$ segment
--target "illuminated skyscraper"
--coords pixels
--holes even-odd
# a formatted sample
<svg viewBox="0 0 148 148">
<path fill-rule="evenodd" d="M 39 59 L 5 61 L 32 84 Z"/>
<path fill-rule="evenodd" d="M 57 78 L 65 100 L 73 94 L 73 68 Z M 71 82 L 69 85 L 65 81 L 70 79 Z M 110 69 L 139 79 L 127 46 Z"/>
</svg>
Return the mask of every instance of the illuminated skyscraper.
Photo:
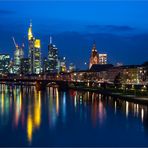
<svg viewBox="0 0 148 148">
<path fill-rule="evenodd" d="M 29 48 L 29 56 L 28 54 L 29 62 L 29 66 L 30 64 L 29 69 L 29 73 L 32 74 L 39 74 L 41 71 L 41 56 L 40 45 L 40 41 L 39 39 L 35 39 L 33 36 L 32 29 L 32 23 L 30 23 L 30 26 L 28 30 L 28 34 Z"/>
<path fill-rule="evenodd" d="M 66 64 L 66 58 L 64 56 L 61 60 L 60 58 L 60 72 L 66 72 L 67 71 Z"/>
<path fill-rule="evenodd" d="M 99 54 L 99 64 L 107 64 L 107 54 Z"/>
<path fill-rule="evenodd" d="M 99 57 L 96 47 L 95 43 L 94 42 L 93 46 L 90 59 L 89 70 L 93 64 L 99 64 Z"/>
<path fill-rule="evenodd" d="M 69 68 L 69 72 L 72 72 L 76 70 L 76 66 L 72 63 L 70 63 Z"/>
<path fill-rule="evenodd" d="M 56 47 L 52 42 L 52 37 L 50 37 L 50 44 L 48 46 L 48 54 L 49 68 L 48 67 L 49 71 L 49 72 L 53 73 L 57 73 L 58 72 L 60 67 L 59 66 L 58 52 L 58 48 L 56 48 Z"/>
<path fill-rule="evenodd" d="M 0 54 L 0 74 L 5 74 L 9 73 L 10 59 L 10 55 L 6 54 Z"/>
<path fill-rule="evenodd" d="M 34 73 L 39 74 L 41 71 L 41 57 L 40 44 L 40 40 L 38 39 L 36 39 L 34 43 Z"/>
<path fill-rule="evenodd" d="M 18 43 L 17 45 L 15 41 L 13 37 L 14 44 L 16 49 L 15 48 L 14 55 L 14 62 L 13 69 L 13 73 L 18 74 L 21 72 L 21 60 L 24 56 L 24 52 L 23 49 L 24 45 L 21 46 L 23 47 L 18 46 Z"/>
</svg>

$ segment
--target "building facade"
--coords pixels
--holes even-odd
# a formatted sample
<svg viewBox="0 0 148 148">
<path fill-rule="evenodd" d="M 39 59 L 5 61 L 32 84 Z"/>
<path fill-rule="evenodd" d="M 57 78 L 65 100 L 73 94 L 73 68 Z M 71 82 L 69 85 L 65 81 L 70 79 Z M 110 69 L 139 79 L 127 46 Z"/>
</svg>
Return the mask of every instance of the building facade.
<svg viewBox="0 0 148 148">
<path fill-rule="evenodd" d="M 9 73 L 10 61 L 10 55 L 6 54 L 0 54 L 0 74 L 8 74 Z"/>
<path fill-rule="evenodd" d="M 29 62 L 29 58 L 22 58 L 21 61 L 21 74 L 29 74 L 29 69 L 30 67 Z"/>
<path fill-rule="evenodd" d="M 60 59 L 60 72 L 66 72 L 67 71 L 66 64 L 66 58 L 64 57 Z"/>
<path fill-rule="evenodd" d="M 40 41 L 39 39 L 35 39 L 33 36 L 32 31 L 32 24 L 30 24 L 30 26 L 28 30 L 28 34 L 29 48 L 29 52 L 28 56 L 29 60 L 29 73 L 32 74 L 39 74 L 41 71 L 41 54 L 40 45 Z"/>
<path fill-rule="evenodd" d="M 99 64 L 107 64 L 107 54 L 99 54 Z"/>
<path fill-rule="evenodd" d="M 74 72 L 76 70 L 76 66 L 72 63 L 70 63 L 69 68 L 69 72 Z"/>
<path fill-rule="evenodd" d="M 19 47 L 17 44 L 16 49 L 14 53 L 14 64 L 13 71 L 15 74 L 19 74 L 21 71 L 21 60 L 24 56 L 23 47 Z"/>
<path fill-rule="evenodd" d="M 50 73 L 55 73 L 59 72 L 59 67 L 60 69 L 59 65 L 58 50 L 58 49 L 52 42 L 52 37 L 50 37 L 50 44 L 48 46 L 48 60 L 49 64 L 48 68 Z"/>
</svg>

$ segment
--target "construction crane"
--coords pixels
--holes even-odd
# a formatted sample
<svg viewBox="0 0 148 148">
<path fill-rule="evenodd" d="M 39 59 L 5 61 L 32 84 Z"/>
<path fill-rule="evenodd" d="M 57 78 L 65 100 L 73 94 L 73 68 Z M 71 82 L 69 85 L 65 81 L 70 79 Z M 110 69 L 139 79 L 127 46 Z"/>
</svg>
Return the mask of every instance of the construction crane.
<svg viewBox="0 0 148 148">
<path fill-rule="evenodd" d="M 14 38 L 15 37 L 12 37 L 13 41 L 14 44 L 16 48 L 18 48 L 18 44 L 16 44 L 16 42 Z"/>
<path fill-rule="evenodd" d="M 16 48 L 19 48 L 19 46 L 16 42 L 14 37 L 12 37 L 13 41 L 14 44 Z M 25 46 L 24 43 L 22 43 L 22 50 Z"/>
</svg>

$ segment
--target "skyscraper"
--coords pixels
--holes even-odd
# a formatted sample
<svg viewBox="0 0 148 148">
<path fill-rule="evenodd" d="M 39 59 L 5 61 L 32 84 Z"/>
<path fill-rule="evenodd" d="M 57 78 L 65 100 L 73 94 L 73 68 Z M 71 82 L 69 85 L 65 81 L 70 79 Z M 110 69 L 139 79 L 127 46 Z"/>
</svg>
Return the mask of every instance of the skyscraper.
<svg viewBox="0 0 148 148">
<path fill-rule="evenodd" d="M 43 73 L 48 73 L 49 72 L 48 67 L 49 69 L 49 62 L 46 56 L 45 58 L 44 56 L 43 61 Z"/>
<path fill-rule="evenodd" d="M 66 72 L 67 71 L 66 64 L 66 58 L 64 57 L 60 59 L 60 72 Z"/>
<path fill-rule="evenodd" d="M 16 49 L 15 48 L 14 55 L 14 62 L 13 69 L 13 73 L 18 74 L 21 72 L 21 60 L 24 56 L 24 52 L 23 49 L 24 45 L 21 46 L 23 47 L 18 46 L 18 43 L 17 45 L 15 41 L 13 37 L 14 44 Z"/>
<path fill-rule="evenodd" d="M 49 72 L 53 73 L 57 73 L 59 70 L 59 65 L 58 52 L 58 48 L 56 48 L 56 47 L 52 42 L 52 38 L 50 35 L 50 44 L 48 46 L 48 54 L 49 68 L 48 67 L 49 71 Z"/>
<path fill-rule="evenodd" d="M 40 45 L 40 41 L 39 39 L 35 39 L 33 36 L 32 29 L 32 23 L 30 23 L 30 26 L 28 30 L 28 34 L 29 48 L 29 52 L 28 56 L 29 60 L 29 73 L 32 74 L 39 74 L 41 71 L 41 56 Z"/>
<path fill-rule="evenodd" d="M 69 68 L 69 72 L 72 72 L 76 70 L 76 66 L 72 63 L 70 63 Z"/>
<path fill-rule="evenodd" d="M 0 54 L 0 74 L 8 74 L 9 73 L 10 59 L 10 55 L 6 54 Z"/>
<path fill-rule="evenodd" d="M 40 40 L 38 39 L 36 39 L 34 43 L 34 73 L 38 74 L 41 73 L 41 55 L 40 44 Z"/>
<path fill-rule="evenodd" d="M 99 64 L 99 56 L 96 48 L 96 44 L 94 42 L 93 46 L 90 59 L 89 70 L 93 64 Z"/>
<path fill-rule="evenodd" d="M 30 65 L 29 64 L 29 59 L 27 58 L 22 58 L 21 61 L 21 73 L 24 74 L 28 74 L 29 72 Z"/>
</svg>

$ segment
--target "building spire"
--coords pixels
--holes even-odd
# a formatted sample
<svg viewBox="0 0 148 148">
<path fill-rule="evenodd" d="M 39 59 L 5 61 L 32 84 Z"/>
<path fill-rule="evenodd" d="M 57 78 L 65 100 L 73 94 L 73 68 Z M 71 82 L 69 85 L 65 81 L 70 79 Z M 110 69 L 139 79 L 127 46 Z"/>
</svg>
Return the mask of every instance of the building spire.
<svg viewBox="0 0 148 148">
<path fill-rule="evenodd" d="M 52 36 L 50 34 L 50 44 L 52 44 Z"/>
<path fill-rule="evenodd" d="M 32 20 L 30 20 L 30 26 L 32 29 Z"/>
<path fill-rule="evenodd" d="M 30 25 L 28 31 L 28 40 L 31 40 L 33 36 L 32 31 L 32 21 L 30 19 Z"/>
<path fill-rule="evenodd" d="M 92 50 L 95 51 L 96 51 L 96 41 L 94 39 L 93 43 L 93 47 Z"/>
</svg>

